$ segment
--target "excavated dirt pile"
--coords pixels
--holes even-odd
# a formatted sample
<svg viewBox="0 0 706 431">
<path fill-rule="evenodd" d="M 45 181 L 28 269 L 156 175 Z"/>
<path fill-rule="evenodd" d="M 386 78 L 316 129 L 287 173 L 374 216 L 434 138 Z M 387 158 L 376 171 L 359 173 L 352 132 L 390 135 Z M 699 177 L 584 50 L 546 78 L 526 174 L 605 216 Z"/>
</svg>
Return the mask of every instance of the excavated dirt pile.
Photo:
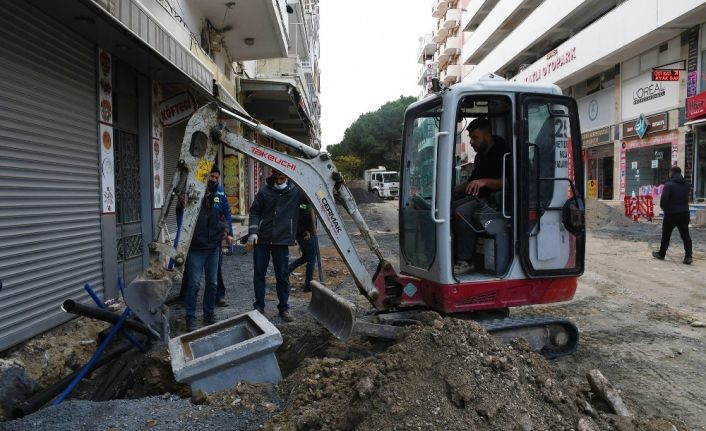
<svg viewBox="0 0 706 431">
<path fill-rule="evenodd" d="M 530 351 L 525 342 L 517 342 L 510 346 L 501 345 L 474 322 L 448 318 L 408 329 L 401 340 L 385 351 L 366 358 L 344 360 L 330 357 L 309 358 L 281 383 L 280 390 L 287 401 L 284 410 L 267 423 L 266 430 L 391 430 L 395 429 L 492 430 L 601 430 L 605 429 L 636 430 L 658 430 L 665 422 L 661 420 L 629 419 L 604 412 L 608 406 L 597 401 L 591 392 L 587 381 L 566 380 L 542 357 Z"/>
</svg>

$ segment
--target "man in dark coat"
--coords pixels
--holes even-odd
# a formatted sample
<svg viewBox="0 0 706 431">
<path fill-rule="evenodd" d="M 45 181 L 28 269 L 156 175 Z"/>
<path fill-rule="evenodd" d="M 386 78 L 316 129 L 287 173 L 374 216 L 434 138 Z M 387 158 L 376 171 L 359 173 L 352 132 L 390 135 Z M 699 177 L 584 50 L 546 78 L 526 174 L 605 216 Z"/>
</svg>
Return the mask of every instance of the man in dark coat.
<svg viewBox="0 0 706 431">
<path fill-rule="evenodd" d="M 272 258 L 276 281 L 276 289 L 279 302 L 278 307 L 280 317 L 285 321 L 290 323 L 293 319 L 289 311 L 288 299 L 290 290 L 288 265 L 289 261 L 289 246 L 295 244 L 299 214 L 300 196 L 299 190 L 282 172 L 274 171 L 272 175 L 267 178 L 265 186 L 259 190 L 250 208 L 248 246 L 253 249 L 254 274 L 253 279 L 255 297 L 254 308 L 264 314 L 265 300 L 266 274 L 271 256 Z"/>
<path fill-rule="evenodd" d="M 672 166 L 669 171 L 669 178 L 664 186 L 660 202 L 660 206 L 664 213 L 661 243 L 660 250 L 652 253 L 653 257 L 662 260 L 664 259 L 668 248 L 672 232 L 675 227 L 678 229 L 684 245 L 685 255 L 683 264 L 692 264 L 692 242 L 688 228 L 690 218 L 689 205 L 689 187 L 681 173 L 681 169 L 677 166 Z"/>
<path fill-rule="evenodd" d="M 186 279 L 186 287 L 185 298 L 186 314 L 185 318 L 187 331 L 191 332 L 196 328 L 195 319 L 195 313 L 200 280 L 205 271 L 205 282 L 203 300 L 203 322 L 207 325 L 215 323 L 214 307 L 216 300 L 217 279 L 221 242 L 227 238 L 233 238 L 228 234 L 232 231 L 226 227 L 226 208 L 227 204 L 218 192 L 216 169 L 214 169 L 209 179 L 198 217 L 196 223 L 187 257 L 184 275 Z"/>
</svg>

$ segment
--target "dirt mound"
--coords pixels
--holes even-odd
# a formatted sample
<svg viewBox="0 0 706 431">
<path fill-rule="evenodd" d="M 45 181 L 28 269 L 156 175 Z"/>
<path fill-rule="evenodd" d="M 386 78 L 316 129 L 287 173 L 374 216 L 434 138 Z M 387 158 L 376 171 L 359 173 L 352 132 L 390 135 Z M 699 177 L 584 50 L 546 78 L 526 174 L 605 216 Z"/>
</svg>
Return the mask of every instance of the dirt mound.
<svg viewBox="0 0 706 431">
<path fill-rule="evenodd" d="M 350 190 L 357 204 L 381 203 L 385 201 L 380 198 L 374 193 L 370 192 L 365 189 L 356 187 L 351 187 Z"/>
<path fill-rule="evenodd" d="M 366 358 L 345 360 L 331 357 L 308 359 L 281 383 L 280 390 L 290 396 L 286 407 L 266 425 L 265 429 L 278 430 L 310 429 L 333 430 L 426 429 L 465 430 L 528 429 L 540 430 L 585 429 L 649 429 L 652 424 L 648 421 L 626 419 L 600 412 L 601 405 L 593 406 L 588 382 L 565 381 L 545 359 L 530 351 L 525 342 L 518 342 L 510 346 L 500 345 L 476 323 L 457 319 L 443 319 L 426 326 L 417 326 L 407 330 L 402 340 L 385 351 Z"/>
<path fill-rule="evenodd" d="M 593 199 L 586 199 L 586 219 L 588 226 L 592 228 L 615 227 L 630 227 L 633 223 L 629 218 L 625 216 L 623 212 L 616 208 L 610 206 L 603 202 Z"/>
</svg>

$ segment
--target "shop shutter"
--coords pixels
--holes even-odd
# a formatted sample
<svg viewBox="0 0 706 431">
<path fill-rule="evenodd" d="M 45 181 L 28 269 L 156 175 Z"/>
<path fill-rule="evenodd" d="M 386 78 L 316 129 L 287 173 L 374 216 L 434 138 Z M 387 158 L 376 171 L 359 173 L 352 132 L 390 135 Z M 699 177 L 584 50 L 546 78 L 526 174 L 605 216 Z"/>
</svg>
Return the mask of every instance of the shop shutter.
<svg viewBox="0 0 706 431">
<path fill-rule="evenodd" d="M 86 300 L 83 285 L 88 282 L 99 292 L 103 291 L 96 107 L 95 72 L 95 47 L 25 2 L 0 0 L 0 108 L 0 284 L 0 351 L 55 326 L 71 317 L 60 310 L 60 304 L 67 298 Z"/>
</svg>

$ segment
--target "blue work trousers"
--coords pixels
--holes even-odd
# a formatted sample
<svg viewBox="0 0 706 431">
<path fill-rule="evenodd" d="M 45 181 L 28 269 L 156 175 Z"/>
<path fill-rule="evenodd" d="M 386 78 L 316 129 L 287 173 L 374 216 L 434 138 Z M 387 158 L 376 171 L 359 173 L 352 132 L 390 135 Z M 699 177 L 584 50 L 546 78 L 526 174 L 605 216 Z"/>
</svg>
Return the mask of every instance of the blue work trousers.
<svg viewBox="0 0 706 431">
<path fill-rule="evenodd" d="M 195 319 L 195 314 L 198 292 L 202 274 L 205 272 L 205 286 L 203 298 L 203 313 L 205 317 L 209 316 L 213 316 L 216 298 L 217 276 L 220 250 L 218 246 L 212 249 L 194 250 L 189 250 L 186 266 L 187 287 L 186 294 L 186 319 Z"/>
<path fill-rule="evenodd" d="M 279 311 L 281 312 L 289 309 L 288 300 L 290 290 L 288 265 L 289 255 L 289 247 L 285 245 L 257 244 L 254 249 L 253 253 L 254 273 L 253 281 L 255 297 L 255 301 L 253 305 L 255 309 L 264 310 L 265 306 L 266 275 L 271 255 L 272 258 L 276 281 L 276 290 L 279 302 L 278 307 Z"/>
</svg>

